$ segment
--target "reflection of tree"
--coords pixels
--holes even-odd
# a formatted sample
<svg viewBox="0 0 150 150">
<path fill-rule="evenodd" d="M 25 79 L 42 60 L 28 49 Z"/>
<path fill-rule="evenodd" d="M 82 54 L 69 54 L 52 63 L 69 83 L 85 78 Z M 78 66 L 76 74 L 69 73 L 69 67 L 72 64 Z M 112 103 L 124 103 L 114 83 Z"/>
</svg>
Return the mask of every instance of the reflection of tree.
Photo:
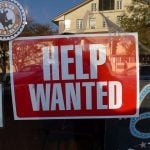
<svg viewBox="0 0 150 150">
<path fill-rule="evenodd" d="M 21 34 L 20 36 L 41 36 L 53 34 L 53 32 L 50 26 L 49 25 L 41 24 L 31 21 L 30 20 Z M 30 55 L 30 58 L 28 58 L 29 59 L 33 60 L 33 56 L 37 53 L 36 49 L 37 50 L 36 46 L 32 45 L 32 42 L 31 45 L 26 45 L 25 41 L 23 42 L 20 41 L 18 46 L 18 50 L 19 48 L 20 50 L 21 51 L 17 50 L 17 58 L 15 58 L 16 61 L 20 61 L 21 62 L 20 65 L 26 63 L 28 59 L 24 57 L 32 48 L 32 51 L 34 55 Z M 5 74 L 7 69 L 9 65 L 9 55 L 8 53 L 9 49 L 8 42 L 2 41 L 0 41 L 0 68 L 2 72 L 3 73 Z M 17 66 L 19 70 L 19 68 L 22 66 Z M 17 46 L 15 42 L 15 47 Z"/>
<path fill-rule="evenodd" d="M 8 51 L 8 42 L 4 42 L 0 41 L 0 68 L 3 74 L 4 73 L 5 75 L 8 65 L 8 60 L 9 56 Z"/>
<path fill-rule="evenodd" d="M 20 36 L 24 37 L 27 36 L 44 36 L 49 35 L 53 33 L 52 30 L 51 26 L 48 24 L 43 24 L 37 23 L 35 22 L 31 19 L 28 23 L 24 30 L 21 34 Z"/>
<path fill-rule="evenodd" d="M 15 56 L 14 54 L 13 59 L 16 71 L 20 70 L 23 66 L 30 64 L 39 64 L 41 60 L 40 61 L 41 57 L 40 48 L 40 44 L 45 44 L 41 42 L 39 43 L 32 40 L 19 40 L 21 41 L 14 42 L 13 47 L 13 53 L 15 53 Z M 40 24 L 35 22 L 31 19 L 32 20 L 29 20 L 27 25 L 24 30 L 21 34 L 20 36 L 42 36 L 51 35 L 53 33 L 51 27 L 49 25 L 45 24 Z"/>
<path fill-rule="evenodd" d="M 51 44 L 51 42 L 44 42 L 36 40 L 37 41 L 33 40 L 19 40 L 21 41 L 14 42 L 13 45 L 13 55 L 14 53 L 13 58 L 14 66 L 15 71 L 19 71 L 22 67 L 33 64 L 41 64 L 42 59 L 41 48 L 43 46 L 47 46 Z"/>
<path fill-rule="evenodd" d="M 149 15 L 150 7 L 147 2 L 145 2 L 141 0 L 134 0 L 134 1 L 133 5 L 127 7 L 128 12 L 125 14 L 124 15 L 120 21 L 121 26 L 125 31 L 132 32 L 138 32 L 139 38 L 139 44 L 141 49 L 142 47 L 142 51 L 140 51 L 141 54 L 146 53 L 148 53 L 150 48 L 150 39 L 149 37 L 150 33 L 149 26 L 147 18 L 149 18 L 150 20 Z"/>
<path fill-rule="evenodd" d="M 131 36 L 127 36 L 123 35 L 125 36 L 120 36 L 116 37 L 112 40 L 113 48 L 114 51 L 113 54 L 118 55 L 125 55 L 129 57 L 131 56 L 135 56 L 135 45 L 136 47 L 135 42 L 135 38 Z"/>
</svg>

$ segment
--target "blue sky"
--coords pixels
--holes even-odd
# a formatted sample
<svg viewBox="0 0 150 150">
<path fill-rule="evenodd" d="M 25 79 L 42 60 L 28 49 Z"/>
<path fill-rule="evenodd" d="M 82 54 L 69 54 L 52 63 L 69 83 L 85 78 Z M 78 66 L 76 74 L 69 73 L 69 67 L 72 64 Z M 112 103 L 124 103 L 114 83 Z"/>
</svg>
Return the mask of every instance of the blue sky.
<svg viewBox="0 0 150 150">
<path fill-rule="evenodd" d="M 56 16 L 69 9 L 84 1 L 85 0 L 17 0 L 24 8 L 28 13 L 36 22 L 40 23 L 47 24 L 51 23 L 51 19 Z"/>
</svg>

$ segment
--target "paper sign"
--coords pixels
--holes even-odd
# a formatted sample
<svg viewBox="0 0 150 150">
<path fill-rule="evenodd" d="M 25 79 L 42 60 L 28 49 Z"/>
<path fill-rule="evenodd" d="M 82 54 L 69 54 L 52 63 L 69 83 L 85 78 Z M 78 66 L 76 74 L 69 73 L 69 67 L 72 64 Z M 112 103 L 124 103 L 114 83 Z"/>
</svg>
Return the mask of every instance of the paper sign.
<svg viewBox="0 0 150 150">
<path fill-rule="evenodd" d="M 51 36 L 45 37 L 20 38 L 10 42 L 11 56 L 11 81 L 13 97 L 13 106 L 15 119 L 48 119 L 81 118 L 107 118 L 130 117 L 138 115 L 138 93 L 139 89 L 138 68 L 138 61 L 137 36 L 135 33 L 129 34 L 112 35 L 108 34 L 96 34 L 74 35 Z"/>
</svg>

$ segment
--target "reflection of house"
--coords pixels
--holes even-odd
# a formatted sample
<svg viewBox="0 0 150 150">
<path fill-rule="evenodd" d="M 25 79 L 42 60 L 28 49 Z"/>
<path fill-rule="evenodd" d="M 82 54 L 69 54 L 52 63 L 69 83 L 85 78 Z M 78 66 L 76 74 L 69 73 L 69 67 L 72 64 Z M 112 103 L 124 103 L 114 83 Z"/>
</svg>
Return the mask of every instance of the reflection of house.
<svg viewBox="0 0 150 150">
<path fill-rule="evenodd" d="M 74 33 L 80 33 L 107 32 L 109 31 L 106 21 L 104 17 L 104 16 L 108 18 L 111 21 L 116 24 L 118 24 L 119 20 L 124 13 L 127 6 L 129 6 L 132 2 L 132 0 L 85 0 L 84 2 L 63 13 L 53 18 L 53 22 L 59 27 L 59 33 L 69 32 Z"/>
<path fill-rule="evenodd" d="M 53 21 L 59 28 L 59 34 L 66 33 L 96 33 L 105 32 L 105 33 L 109 32 L 120 31 L 119 25 L 119 21 L 125 12 L 127 7 L 131 5 L 132 4 L 132 0 L 85 0 L 84 2 L 59 15 L 54 18 L 53 17 Z M 119 45 L 120 42 L 118 42 L 119 38 L 115 43 L 110 40 L 109 46 L 110 46 L 107 54 L 110 61 L 111 62 L 112 70 L 116 72 L 121 72 L 128 68 L 129 66 L 129 68 L 134 65 L 135 65 L 135 58 L 131 56 L 128 56 L 128 49 L 127 51 L 128 42 L 130 46 L 131 42 L 131 41 L 125 38 L 126 39 L 121 40 L 121 44 Z"/>
</svg>

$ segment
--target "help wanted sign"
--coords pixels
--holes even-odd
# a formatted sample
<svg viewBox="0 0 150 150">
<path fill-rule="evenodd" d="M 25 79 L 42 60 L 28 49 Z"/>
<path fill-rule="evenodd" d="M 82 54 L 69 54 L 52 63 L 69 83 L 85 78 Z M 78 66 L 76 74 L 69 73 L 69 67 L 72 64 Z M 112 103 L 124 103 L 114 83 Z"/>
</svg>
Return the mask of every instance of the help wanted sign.
<svg viewBox="0 0 150 150">
<path fill-rule="evenodd" d="M 129 33 L 127 34 L 114 35 L 106 34 L 96 34 L 74 35 L 68 35 L 25 38 L 19 38 L 10 42 L 11 56 L 11 84 L 13 107 L 15 119 L 48 119 L 81 118 L 107 118 L 130 117 L 138 115 L 138 91 L 139 93 L 138 64 L 137 35 L 134 33 Z"/>
</svg>

